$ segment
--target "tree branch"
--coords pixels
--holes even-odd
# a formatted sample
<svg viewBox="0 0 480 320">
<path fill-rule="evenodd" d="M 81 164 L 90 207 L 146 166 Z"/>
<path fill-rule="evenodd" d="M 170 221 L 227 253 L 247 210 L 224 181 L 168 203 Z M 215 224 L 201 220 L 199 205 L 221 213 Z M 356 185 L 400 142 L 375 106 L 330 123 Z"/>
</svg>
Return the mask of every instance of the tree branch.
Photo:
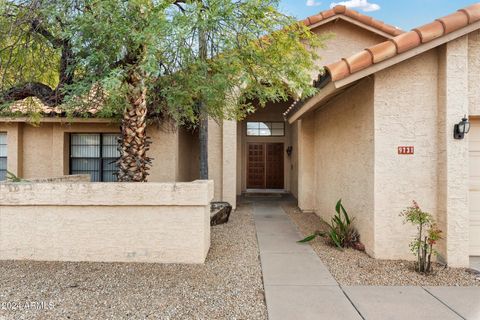
<svg viewBox="0 0 480 320">
<path fill-rule="evenodd" d="M 51 43 L 54 48 L 61 48 L 64 44 L 64 40 L 57 38 L 49 31 L 43 27 L 38 19 L 34 19 L 31 23 L 31 30 L 41 35 L 45 38 Z"/>
<path fill-rule="evenodd" d="M 0 103 L 2 103 L 21 100 L 33 96 L 38 98 L 44 103 L 51 106 L 56 104 L 56 91 L 51 89 L 50 87 L 44 84 L 37 82 L 31 82 L 16 86 L 6 91 L 0 99 Z"/>
</svg>

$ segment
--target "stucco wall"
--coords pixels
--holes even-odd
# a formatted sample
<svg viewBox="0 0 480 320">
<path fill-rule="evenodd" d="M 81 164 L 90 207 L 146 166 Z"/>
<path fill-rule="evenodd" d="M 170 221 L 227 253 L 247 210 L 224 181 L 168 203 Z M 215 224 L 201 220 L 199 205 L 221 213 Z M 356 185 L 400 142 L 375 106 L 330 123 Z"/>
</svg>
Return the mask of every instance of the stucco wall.
<svg viewBox="0 0 480 320">
<path fill-rule="evenodd" d="M 374 223 L 373 192 L 374 149 L 373 138 L 373 80 L 365 79 L 355 87 L 348 90 L 347 93 L 336 98 L 315 113 L 315 187 L 314 192 L 316 213 L 328 222 L 335 211 L 335 204 L 341 197 L 348 213 L 355 218 L 355 223 L 361 235 L 362 241 L 365 245 L 368 253 L 372 254 L 374 246 L 373 227 Z"/>
<path fill-rule="evenodd" d="M 315 117 L 306 117 L 299 121 L 298 122 L 298 171 L 298 205 L 301 210 L 305 212 L 315 212 L 315 196 L 317 191 L 315 188 L 315 179 L 316 181 L 315 172 L 316 165 L 315 156 L 315 147 L 316 143 L 315 134 Z"/>
<path fill-rule="evenodd" d="M 58 177 L 42 178 L 29 179 L 28 181 L 24 181 L 24 183 L 73 183 L 86 182 L 90 182 L 90 175 L 88 174 L 77 174 L 75 175 L 66 175 Z M 14 184 L 17 182 L 4 181 L 2 182 L 0 182 L 1 183 L 5 183 Z"/>
<path fill-rule="evenodd" d="M 208 130 L 208 169 L 209 179 L 215 180 L 215 192 L 214 199 L 217 201 L 225 201 L 230 203 L 235 210 L 236 206 L 237 186 L 237 126 L 235 121 L 226 120 L 220 121 L 216 121 L 210 118 Z"/>
<path fill-rule="evenodd" d="M 464 36 L 448 43 L 439 48 L 439 76 L 438 89 L 439 133 L 438 180 L 438 222 L 444 233 L 444 239 L 441 243 L 440 251 L 444 260 L 451 266 L 465 267 L 469 265 L 469 231 L 468 185 L 469 177 L 468 138 L 463 140 L 454 140 L 453 135 L 454 125 L 459 122 L 464 115 L 468 114 L 469 104 L 469 73 L 468 50 L 468 37 Z"/>
<path fill-rule="evenodd" d="M 290 159 L 291 164 L 290 165 L 290 191 L 293 196 L 298 199 L 298 175 L 299 153 L 299 146 L 298 142 L 299 136 L 299 125 L 297 121 L 290 126 L 291 136 L 292 155 Z"/>
<path fill-rule="evenodd" d="M 223 174 L 222 179 L 222 200 L 230 203 L 234 209 L 236 207 L 237 186 L 236 181 L 237 177 L 236 173 L 237 169 L 237 148 L 236 144 L 237 140 L 237 122 L 230 120 L 224 120 L 222 124 L 222 159 L 223 157 L 222 170 Z"/>
<path fill-rule="evenodd" d="M 415 200 L 436 218 L 445 238 L 438 246 L 441 256 L 451 267 L 468 267 L 468 234 L 468 136 L 463 140 L 454 140 L 453 135 L 454 125 L 459 122 L 465 113 L 478 118 L 480 101 L 480 31 L 468 35 L 376 73 L 356 84 L 317 109 L 314 125 L 310 114 L 298 121 L 299 151 L 298 195 L 299 205 L 303 211 L 312 208 L 325 219 L 329 219 L 336 199 L 342 197 L 347 209 L 357 220 L 357 224 L 368 253 L 377 258 L 388 259 L 415 259 L 409 249 L 409 244 L 416 231 L 415 227 L 404 224 L 399 214 Z M 398 155 L 399 146 L 414 146 L 415 155 Z M 315 173 L 314 181 L 309 177 L 313 169 Z M 316 202 L 311 204 L 312 190 Z M 312 139 L 312 129 L 316 135 Z"/>
<path fill-rule="evenodd" d="M 222 164 L 223 162 L 222 151 L 223 147 L 222 142 L 222 128 L 221 124 L 212 119 L 209 119 L 208 124 L 208 172 L 209 178 L 215 181 L 215 188 L 214 199 L 219 202 L 222 198 L 223 186 L 222 180 L 223 172 L 223 168 Z"/>
<path fill-rule="evenodd" d="M 0 132 L 7 132 L 8 154 L 7 165 L 10 171 L 26 179 L 51 177 L 64 175 L 69 173 L 69 133 L 119 133 L 118 124 L 106 123 L 54 123 L 44 122 L 37 126 L 19 122 L 8 123 L 0 121 Z M 158 182 L 191 181 L 197 177 L 190 174 L 192 163 L 190 153 L 186 156 L 180 157 L 179 152 L 185 152 L 181 144 L 188 144 L 188 147 L 192 143 L 184 133 L 169 127 L 159 127 L 153 125 L 148 127 L 147 132 L 153 141 L 148 156 L 153 157 L 153 164 L 150 171 L 149 182 Z M 185 163 L 187 158 L 190 163 Z"/>
<path fill-rule="evenodd" d="M 409 244 L 416 228 L 403 224 L 400 212 L 416 200 L 423 209 L 437 215 L 437 138 L 437 93 L 438 65 L 436 49 L 428 52 L 375 74 L 375 251 L 375 257 L 390 259 L 397 258 L 412 259 Z M 415 155 L 398 155 L 398 146 L 415 146 Z"/>
<path fill-rule="evenodd" d="M 199 178 L 199 144 L 198 135 L 194 132 L 191 131 L 184 128 L 180 128 L 178 134 L 178 157 L 177 180 L 175 181 L 184 182 L 193 181 Z"/>
<path fill-rule="evenodd" d="M 468 77 L 469 99 L 469 115 L 480 116 L 480 30 L 476 30 L 478 31 L 473 32 L 468 35 Z"/>
<path fill-rule="evenodd" d="M 0 259 L 62 261 L 135 262 L 180 263 L 203 263 L 209 250 L 210 242 L 210 208 L 209 203 L 213 197 L 213 181 L 196 181 L 191 183 L 146 183 L 142 184 L 120 183 L 42 183 L 0 184 Z"/>
<path fill-rule="evenodd" d="M 151 137 L 152 142 L 148 156 L 153 158 L 152 165 L 148 179 L 149 182 L 167 182 L 182 181 L 184 177 L 179 175 L 178 168 L 179 170 L 179 131 L 173 128 L 165 127 L 167 128 L 152 126 L 147 127 L 147 135 Z"/>
<path fill-rule="evenodd" d="M 366 48 L 382 42 L 386 40 L 386 38 L 342 20 L 336 20 L 320 26 L 312 30 L 317 34 L 330 34 L 334 36 L 325 42 L 326 47 L 317 49 L 317 52 L 321 59 L 316 62 L 317 67 L 321 67 L 337 61 L 343 57 L 349 57 Z M 312 78 L 316 78 L 318 73 L 313 73 Z"/>
</svg>

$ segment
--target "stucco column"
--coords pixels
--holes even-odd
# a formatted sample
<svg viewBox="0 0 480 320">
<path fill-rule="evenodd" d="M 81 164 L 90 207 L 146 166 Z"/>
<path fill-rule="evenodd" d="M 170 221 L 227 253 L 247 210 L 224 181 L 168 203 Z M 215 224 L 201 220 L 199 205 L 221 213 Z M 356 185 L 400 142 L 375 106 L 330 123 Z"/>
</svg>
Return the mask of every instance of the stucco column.
<svg viewBox="0 0 480 320">
<path fill-rule="evenodd" d="M 439 90 L 438 113 L 439 135 L 438 188 L 438 223 L 444 234 L 444 241 L 440 245 L 440 253 L 449 265 L 453 267 L 468 267 L 469 263 L 469 208 L 468 204 L 469 178 L 468 139 L 460 140 L 454 140 L 453 135 L 454 125 L 460 121 L 464 115 L 468 113 L 468 37 L 465 36 L 454 41 L 448 43 L 440 49 L 439 58 Z"/>
<path fill-rule="evenodd" d="M 22 164 L 23 160 L 23 123 L 16 122 L 8 125 L 7 132 L 7 170 L 19 177 L 23 177 L 23 168 Z"/>
<path fill-rule="evenodd" d="M 315 186 L 315 178 L 314 155 L 315 146 L 314 135 L 315 124 L 313 118 L 307 118 L 298 121 L 298 205 L 301 210 L 305 212 L 313 212 L 315 208 L 314 198 Z"/>
<path fill-rule="evenodd" d="M 208 169 L 209 179 L 214 181 L 214 201 L 222 201 L 223 185 L 223 180 L 222 176 L 223 172 L 223 153 L 222 136 L 223 132 L 221 124 L 217 123 L 214 119 L 209 119 L 208 124 Z"/>
<path fill-rule="evenodd" d="M 69 171 L 68 165 L 69 151 L 69 145 L 68 138 L 66 142 L 66 135 L 63 127 L 59 124 L 54 124 L 52 130 L 52 152 L 51 154 L 53 166 L 52 167 L 52 176 L 58 177 L 56 176 L 68 175 Z"/>
<path fill-rule="evenodd" d="M 222 200 L 230 203 L 235 210 L 236 206 L 236 189 L 237 167 L 237 125 L 236 121 L 224 120 L 222 126 L 223 137 L 222 146 L 223 161 L 222 178 Z"/>
</svg>

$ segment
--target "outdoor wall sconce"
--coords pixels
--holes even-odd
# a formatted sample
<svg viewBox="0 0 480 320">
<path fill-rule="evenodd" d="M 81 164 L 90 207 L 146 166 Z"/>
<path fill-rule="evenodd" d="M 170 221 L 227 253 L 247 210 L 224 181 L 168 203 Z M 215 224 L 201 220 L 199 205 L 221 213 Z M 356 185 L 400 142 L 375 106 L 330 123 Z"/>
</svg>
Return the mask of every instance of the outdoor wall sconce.
<svg viewBox="0 0 480 320">
<path fill-rule="evenodd" d="M 457 124 L 455 124 L 454 131 L 454 139 L 455 139 L 459 140 L 464 139 L 465 134 L 467 134 L 470 130 L 470 123 L 465 115 L 461 122 Z"/>
<path fill-rule="evenodd" d="M 291 156 L 293 151 L 293 147 L 292 146 L 288 146 L 290 147 L 287 147 L 286 152 L 289 157 Z"/>
</svg>

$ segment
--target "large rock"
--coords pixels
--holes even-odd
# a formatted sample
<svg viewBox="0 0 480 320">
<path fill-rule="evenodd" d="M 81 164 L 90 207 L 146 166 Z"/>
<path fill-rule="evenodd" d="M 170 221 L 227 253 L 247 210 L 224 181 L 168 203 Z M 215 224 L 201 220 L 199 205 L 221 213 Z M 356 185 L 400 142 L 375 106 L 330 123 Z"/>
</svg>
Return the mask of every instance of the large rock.
<svg viewBox="0 0 480 320">
<path fill-rule="evenodd" d="M 227 202 L 212 202 L 211 205 L 211 218 L 210 225 L 213 226 L 221 224 L 227 223 L 232 210 L 232 206 Z"/>
</svg>

